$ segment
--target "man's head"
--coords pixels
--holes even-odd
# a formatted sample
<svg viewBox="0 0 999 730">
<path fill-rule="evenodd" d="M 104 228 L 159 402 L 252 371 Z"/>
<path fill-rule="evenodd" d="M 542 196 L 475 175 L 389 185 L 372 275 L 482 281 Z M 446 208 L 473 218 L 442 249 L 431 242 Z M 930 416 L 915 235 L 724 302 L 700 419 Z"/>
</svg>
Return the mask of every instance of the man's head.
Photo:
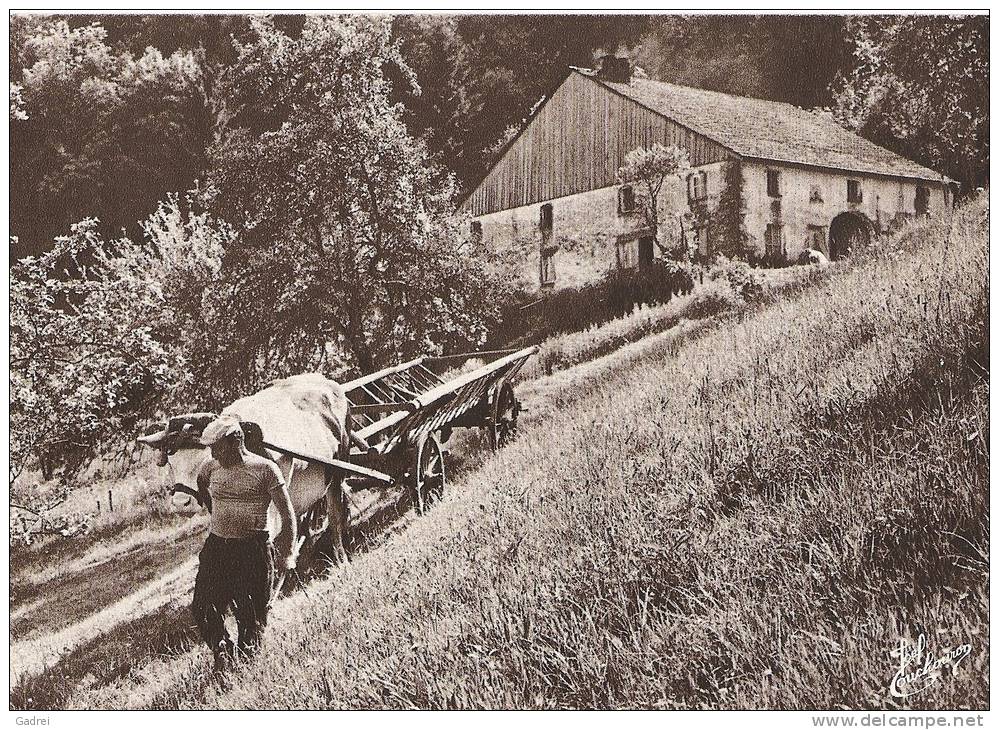
<svg viewBox="0 0 999 730">
<path fill-rule="evenodd" d="M 228 415 L 224 415 L 210 423 L 205 427 L 200 438 L 202 444 L 209 447 L 213 458 L 225 467 L 233 465 L 241 460 L 243 449 L 244 435 L 238 419 Z"/>
</svg>

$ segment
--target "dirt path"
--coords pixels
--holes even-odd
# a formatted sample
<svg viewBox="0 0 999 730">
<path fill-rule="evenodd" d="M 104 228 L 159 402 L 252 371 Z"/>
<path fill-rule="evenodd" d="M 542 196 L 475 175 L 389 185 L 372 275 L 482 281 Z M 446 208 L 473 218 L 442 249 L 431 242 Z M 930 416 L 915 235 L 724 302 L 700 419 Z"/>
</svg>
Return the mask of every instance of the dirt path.
<svg viewBox="0 0 999 730">
<path fill-rule="evenodd" d="M 111 543 L 102 540 L 86 550 L 37 571 L 33 563 L 11 576 L 10 658 L 11 706 L 19 708 L 59 708 L 73 693 L 123 677 L 140 665 L 185 651 L 200 643 L 188 610 L 196 572 L 197 554 L 204 541 L 208 518 L 198 514 L 188 523 L 141 531 Z M 398 491 L 380 492 L 360 491 L 351 496 L 352 520 L 360 550 L 369 550 L 403 527 L 399 521 L 410 506 Z"/>
<path fill-rule="evenodd" d="M 203 526 L 196 524 L 181 532 L 161 530 L 145 534 L 144 539 L 127 541 L 118 552 L 102 549 L 80 558 L 70 571 L 49 580 L 34 581 L 29 576 L 12 585 L 12 600 L 25 601 L 11 616 L 11 705 L 25 707 L 57 707 L 58 695 L 67 694 L 77 681 L 122 669 L 188 634 L 185 605 L 194 580 L 197 552 L 203 539 Z M 134 624 L 155 616 L 152 636 Z M 172 606 L 178 626 L 171 632 L 164 616 Z"/>
<path fill-rule="evenodd" d="M 15 646 L 22 641 L 57 632 L 65 632 L 67 638 L 75 633 L 74 627 L 106 608 L 128 600 L 136 591 L 156 582 L 173 568 L 195 556 L 203 539 L 204 524 L 200 521 L 183 529 L 165 528 L 149 532 L 125 542 L 116 550 L 97 549 L 73 561 L 37 573 L 11 577 L 11 603 L 20 605 L 11 615 L 10 636 Z"/>
</svg>

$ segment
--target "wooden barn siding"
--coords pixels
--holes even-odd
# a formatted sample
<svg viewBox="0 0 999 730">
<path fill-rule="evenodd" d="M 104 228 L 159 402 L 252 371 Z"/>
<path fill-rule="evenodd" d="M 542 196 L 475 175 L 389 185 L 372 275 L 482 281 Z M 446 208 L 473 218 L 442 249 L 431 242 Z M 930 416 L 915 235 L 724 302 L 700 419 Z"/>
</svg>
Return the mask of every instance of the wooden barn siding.
<svg viewBox="0 0 999 730">
<path fill-rule="evenodd" d="M 687 149 L 694 166 L 720 161 L 732 156 L 724 147 L 661 116 L 577 73 L 571 73 L 465 202 L 464 207 L 471 215 L 476 216 L 600 188 L 615 184 L 617 171 L 629 151 L 659 142 Z"/>
</svg>

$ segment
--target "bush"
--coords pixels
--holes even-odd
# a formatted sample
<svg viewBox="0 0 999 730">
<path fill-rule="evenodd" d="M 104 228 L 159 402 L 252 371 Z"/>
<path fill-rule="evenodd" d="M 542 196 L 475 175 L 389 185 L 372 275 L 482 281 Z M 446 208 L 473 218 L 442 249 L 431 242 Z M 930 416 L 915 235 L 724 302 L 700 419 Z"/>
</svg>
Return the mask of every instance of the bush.
<svg viewBox="0 0 999 730">
<path fill-rule="evenodd" d="M 717 314 L 739 308 L 745 303 L 745 299 L 736 292 L 726 278 L 720 278 L 712 279 L 696 289 L 686 312 L 687 319 L 699 319 L 713 316 Z"/>
<path fill-rule="evenodd" d="M 708 275 L 711 280 L 725 279 L 733 292 L 746 302 L 752 302 L 760 300 L 766 291 L 766 285 L 763 277 L 745 261 L 728 259 L 724 257 L 719 257 L 714 265 L 709 271 Z"/>
<path fill-rule="evenodd" d="M 655 260 L 648 268 L 611 271 L 599 281 L 580 287 L 552 292 L 532 302 L 517 301 L 509 306 L 503 317 L 503 325 L 493 333 L 492 342 L 497 345 L 513 342 L 533 342 L 563 333 L 574 332 L 629 314 L 639 305 L 654 305 L 666 303 L 676 294 L 688 294 L 693 290 L 694 272 L 689 264 L 667 260 Z"/>
<path fill-rule="evenodd" d="M 144 241 L 105 240 L 99 234 L 93 218 L 74 225 L 70 236 L 58 238 L 53 248 L 42 256 L 24 258 L 11 266 L 10 355 L 10 481 L 25 478 L 28 502 L 35 478 L 27 473 L 37 468 L 64 486 L 73 486 L 83 468 L 100 454 L 115 451 L 124 457 L 132 447 L 131 431 L 150 413 L 190 384 L 193 378 L 189 356 L 200 333 L 202 293 L 220 272 L 223 247 L 229 240 L 229 229 L 172 198 L 146 221 Z"/>
<path fill-rule="evenodd" d="M 693 279 L 689 266 L 672 260 L 659 259 L 653 261 L 651 265 L 643 269 L 632 269 L 612 272 L 607 278 L 610 301 L 619 310 L 618 314 L 624 314 L 633 310 L 635 305 L 640 304 L 652 305 L 666 303 L 676 294 L 688 294 L 693 288 Z"/>
</svg>

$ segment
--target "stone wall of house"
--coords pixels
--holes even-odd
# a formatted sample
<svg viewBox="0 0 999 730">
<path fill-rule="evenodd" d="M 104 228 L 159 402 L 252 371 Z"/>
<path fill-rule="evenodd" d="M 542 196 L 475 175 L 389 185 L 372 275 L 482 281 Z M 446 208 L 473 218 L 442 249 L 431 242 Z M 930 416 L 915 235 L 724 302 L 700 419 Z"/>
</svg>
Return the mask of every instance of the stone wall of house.
<svg viewBox="0 0 999 730">
<path fill-rule="evenodd" d="M 742 224 L 748 248 L 761 257 L 767 255 L 767 227 L 773 224 L 780 249 L 778 257 L 794 262 L 805 248 L 817 248 L 830 255 L 829 234 L 834 218 L 844 213 L 858 214 L 869 222 L 872 233 L 883 234 L 907 217 L 916 216 L 917 186 L 929 188 L 928 211 L 931 216 L 945 215 L 950 203 L 947 190 L 942 183 L 894 179 L 881 176 L 835 172 L 789 165 L 770 165 L 742 160 Z M 506 252 L 522 288 L 529 291 L 576 287 L 595 281 L 620 265 L 638 265 L 640 238 L 652 235 L 641 213 L 641 185 L 634 185 L 635 211 L 623 213 L 619 208 L 620 186 L 613 186 L 484 215 L 477 219 L 483 244 L 492 250 Z M 704 174 L 706 195 L 691 210 L 686 176 L 669 180 L 660 194 L 660 242 L 672 248 L 683 238 L 689 249 L 708 255 L 717 250 L 714 228 L 703 227 L 708 219 L 715 220 L 726 180 L 726 162 L 701 166 L 691 172 Z M 542 231 L 542 206 L 551 205 L 551 234 L 545 237 Z M 861 202 L 849 202 L 847 192 L 849 179 L 858 182 Z M 770 196 L 767 183 L 767 170 L 777 171 L 778 195 Z M 542 250 L 550 252 L 547 282 L 542 281 Z M 660 251 L 653 246 L 653 256 L 660 257 Z"/>
<path fill-rule="evenodd" d="M 626 264 L 638 262 L 639 239 L 652 235 L 641 212 L 641 185 L 632 185 L 635 196 L 635 209 L 630 212 L 622 212 L 619 207 L 621 186 L 613 186 L 484 215 L 473 220 L 481 226 L 481 241 L 491 250 L 509 252 L 519 280 L 524 289 L 577 287 L 597 280 L 622 263 Z M 691 245 L 698 245 L 689 203 L 686 178 L 675 178 L 666 182 L 660 194 L 660 241 L 673 246 L 683 234 Z M 712 163 L 695 169 L 705 177 L 706 197 L 701 204 L 707 211 L 716 206 L 723 184 L 723 163 Z M 542 247 L 549 246 L 554 273 L 554 281 L 542 286 Z M 541 229 L 542 206 L 552 205 L 552 231 L 547 245 Z M 659 258 L 660 252 L 653 247 L 654 256 Z"/>
<path fill-rule="evenodd" d="M 928 205 L 930 216 L 945 215 L 950 205 L 947 189 L 942 183 L 897 179 L 880 176 L 837 172 L 787 165 L 768 165 L 758 162 L 742 162 L 744 226 L 751 245 L 760 256 L 766 253 L 767 224 L 779 224 L 785 257 L 792 262 L 805 248 L 816 247 L 829 254 L 829 231 L 834 219 L 842 213 L 860 214 L 870 222 L 874 232 L 880 235 L 888 232 L 905 218 L 916 216 L 917 187 L 925 186 L 929 191 Z M 776 198 L 768 194 L 767 170 L 777 171 L 779 192 Z M 858 181 L 861 202 L 849 202 L 848 197 L 848 180 Z"/>
</svg>

